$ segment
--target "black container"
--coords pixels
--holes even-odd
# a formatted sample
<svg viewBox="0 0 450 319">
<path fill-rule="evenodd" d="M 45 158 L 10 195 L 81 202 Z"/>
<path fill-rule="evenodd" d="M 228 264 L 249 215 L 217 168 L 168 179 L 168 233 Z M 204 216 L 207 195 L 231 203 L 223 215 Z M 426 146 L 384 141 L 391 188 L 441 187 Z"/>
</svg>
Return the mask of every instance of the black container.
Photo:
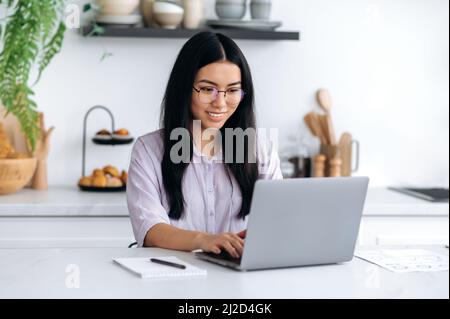
<svg viewBox="0 0 450 319">
<path fill-rule="evenodd" d="M 304 157 L 296 156 L 289 159 L 289 162 L 293 164 L 294 166 L 294 173 L 293 178 L 308 178 L 312 176 L 312 159 L 309 157 Z"/>
</svg>

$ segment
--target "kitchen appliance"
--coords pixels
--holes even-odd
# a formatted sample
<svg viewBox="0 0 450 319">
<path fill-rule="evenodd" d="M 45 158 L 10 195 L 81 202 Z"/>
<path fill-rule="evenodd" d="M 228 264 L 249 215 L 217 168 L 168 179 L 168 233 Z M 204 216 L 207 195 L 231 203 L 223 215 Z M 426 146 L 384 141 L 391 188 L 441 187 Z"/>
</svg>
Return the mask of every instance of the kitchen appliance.
<svg viewBox="0 0 450 319">
<path fill-rule="evenodd" d="M 432 202 L 449 202 L 449 188 L 424 188 L 402 187 L 389 187 L 389 189 L 418 198 Z"/>
</svg>

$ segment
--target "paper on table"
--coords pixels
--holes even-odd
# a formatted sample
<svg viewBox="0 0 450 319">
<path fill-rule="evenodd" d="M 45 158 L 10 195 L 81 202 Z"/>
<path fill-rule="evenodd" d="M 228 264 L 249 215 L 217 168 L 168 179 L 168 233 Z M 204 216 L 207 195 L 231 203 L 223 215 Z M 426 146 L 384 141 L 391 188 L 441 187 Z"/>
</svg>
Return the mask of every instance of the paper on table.
<svg viewBox="0 0 450 319">
<path fill-rule="evenodd" d="M 187 267 L 184 269 L 180 269 L 165 265 L 154 263 L 149 260 L 153 257 L 123 258 L 117 258 L 113 259 L 116 263 L 142 277 L 143 278 L 151 278 L 174 277 L 197 276 L 203 276 L 207 274 L 207 271 L 205 270 L 189 264 L 175 257 L 169 256 L 171 257 L 154 257 L 162 260 L 185 265 Z"/>
<path fill-rule="evenodd" d="M 415 249 L 380 249 L 376 250 L 363 250 L 355 253 L 355 256 L 397 273 L 418 272 L 447 271 L 449 270 L 449 258 L 448 256 L 430 251 Z"/>
</svg>

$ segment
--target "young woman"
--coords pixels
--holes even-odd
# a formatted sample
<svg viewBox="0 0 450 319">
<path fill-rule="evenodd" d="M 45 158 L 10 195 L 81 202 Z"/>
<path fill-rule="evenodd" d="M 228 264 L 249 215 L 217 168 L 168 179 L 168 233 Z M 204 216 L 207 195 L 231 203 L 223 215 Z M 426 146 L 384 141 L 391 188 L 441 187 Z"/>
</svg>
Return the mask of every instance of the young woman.
<svg viewBox="0 0 450 319">
<path fill-rule="evenodd" d="M 224 250 L 234 257 L 239 257 L 242 253 L 249 211 L 255 182 L 260 178 L 273 179 L 282 177 L 277 153 L 258 137 L 254 143 L 251 138 L 245 139 L 245 147 L 236 143 L 215 142 L 223 147 L 211 148 L 211 134 L 202 134 L 214 132 L 225 141 L 226 129 L 256 130 L 254 108 L 254 92 L 250 68 L 240 49 L 231 39 L 223 35 L 210 32 L 201 32 L 190 39 L 181 50 L 171 73 L 162 105 L 161 119 L 162 129 L 141 137 L 137 141 L 132 152 L 127 188 L 127 201 L 134 234 L 139 246 L 156 247 L 187 251 L 199 249 L 208 252 L 219 253 Z M 179 153 L 177 146 L 181 139 L 172 133 L 183 128 L 187 133 L 188 161 L 173 160 Z M 200 123 L 201 134 L 194 134 L 195 123 Z M 225 160 L 227 154 L 232 154 L 233 161 Z M 251 161 L 252 150 L 254 150 L 256 161 Z M 236 160 L 239 154 L 243 154 L 243 161 Z"/>
</svg>

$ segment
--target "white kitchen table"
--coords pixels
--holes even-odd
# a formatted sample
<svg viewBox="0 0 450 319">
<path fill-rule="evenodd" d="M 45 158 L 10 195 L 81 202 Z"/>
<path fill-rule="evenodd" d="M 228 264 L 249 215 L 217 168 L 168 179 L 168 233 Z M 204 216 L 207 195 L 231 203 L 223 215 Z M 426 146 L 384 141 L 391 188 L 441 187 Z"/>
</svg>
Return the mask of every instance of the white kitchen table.
<svg viewBox="0 0 450 319">
<path fill-rule="evenodd" d="M 438 298 L 449 298 L 449 271 L 440 272 L 397 274 L 384 269 L 355 257 L 351 262 L 342 264 L 246 272 L 239 272 L 196 259 L 193 254 L 152 248 L 139 249 L 113 248 L 54 248 L 52 249 L 0 249 L 0 298 L 172 298 L 176 299 L 193 298 L 257 298 Z M 116 257 L 153 257 L 155 256 L 176 256 L 182 260 L 207 270 L 207 277 L 197 277 L 161 279 L 143 279 L 113 263 L 112 259 Z M 448 255 L 448 248 L 430 246 L 425 249 L 430 249 Z"/>
</svg>

